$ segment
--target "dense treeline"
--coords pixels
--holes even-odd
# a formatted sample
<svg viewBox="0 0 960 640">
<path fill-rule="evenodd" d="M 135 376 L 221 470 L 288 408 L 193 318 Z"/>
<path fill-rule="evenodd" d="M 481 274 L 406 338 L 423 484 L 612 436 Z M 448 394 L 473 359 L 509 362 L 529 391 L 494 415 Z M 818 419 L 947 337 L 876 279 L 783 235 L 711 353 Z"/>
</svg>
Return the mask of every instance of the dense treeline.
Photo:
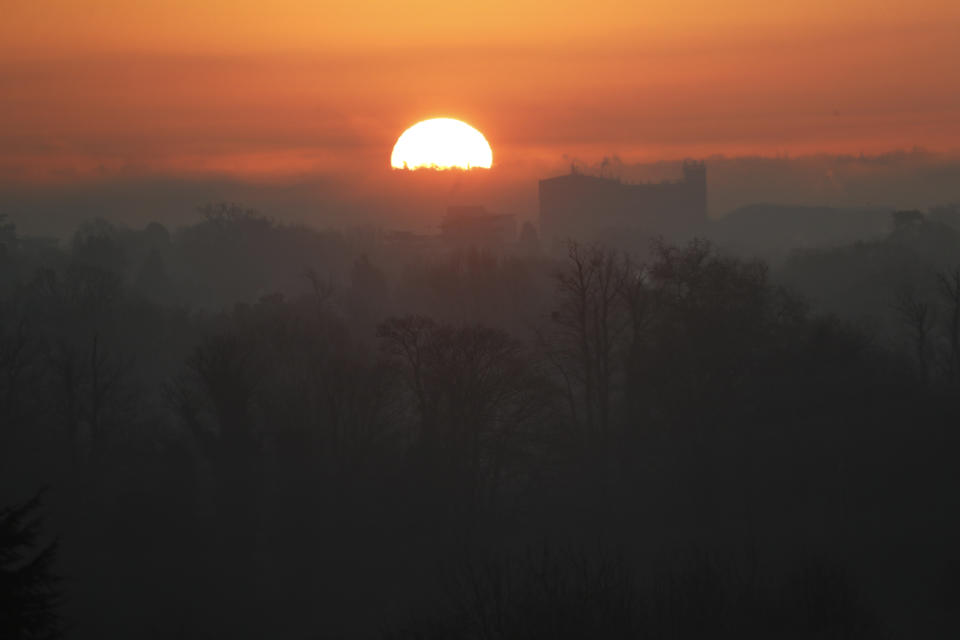
<svg viewBox="0 0 960 640">
<path fill-rule="evenodd" d="M 911 341 L 889 343 L 841 319 L 822 315 L 772 278 L 765 264 L 723 254 L 706 242 L 656 243 L 631 255 L 574 242 L 552 255 L 413 250 L 354 236 L 285 227 L 238 207 L 206 207 L 201 223 L 171 233 L 157 223 L 135 232 L 100 222 L 83 225 L 66 248 L 18 237 L 12 225 L 0 225 L 0 504 L 12 505 L 0 515 L 0 590 L 40 603 L 46 632 L 79 638 L 268 637 L 517 638 L 875 637 L 930 634 L 946 625 L 957 594 L 957 399 L 955 273 L 925 274 L 940 305 L 903 292 L 889 299 Z M 33 587 L 9 579 L 25 566 L 38 574 Z M 48 518 L 42 532 L 37 521 L 16 523 L 41 508 Z M 4 637 L 40 637 L 22 625 Z M 28 500 L 46 485 L 44 504 Z"/>
</svg>

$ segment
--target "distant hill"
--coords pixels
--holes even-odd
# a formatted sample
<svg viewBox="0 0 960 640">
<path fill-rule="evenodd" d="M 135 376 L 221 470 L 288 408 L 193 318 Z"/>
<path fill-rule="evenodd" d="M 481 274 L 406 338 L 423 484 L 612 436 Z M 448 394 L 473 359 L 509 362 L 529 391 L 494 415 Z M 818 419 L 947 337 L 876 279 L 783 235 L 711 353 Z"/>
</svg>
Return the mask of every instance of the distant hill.
<svg viewBox="0 0 960 640">
<path fill-rule="evenodd" d="M 909 291 L 921 300 L 936 302 L 940 299 L 936 284 L 937 273 L 955 269 L 960 263 L 960 231 L 944 223 L 929 219 L 918 212 L 910 212 L 915 215 L 910 223 L 894 225 L 888 216 L 890 231 L 883 237 L 869 241 L 859 241 L 840 246 L 794 250 L 776 271 L 777 279 L 802 294 L 820 311 L 827 311 L 856 322 L 868 322 L 884 334 L 896 331 L 900 322 L 894 309 L 898 294 Z"/>
<path fill-rule="evenodd" d="M 794 249 L 821 247 L 832 247 L 859 241 L 877 239 L 890 230 L 890 209 L 871 208 L 867 209 L 765 204 L 754 204 L 738 208 L 726 216 L 713 222 L 709 234 L 712 240 L 722 247 L 735 252 L 759 255 L 771 259 L 782 257 Z"/>
</svg>

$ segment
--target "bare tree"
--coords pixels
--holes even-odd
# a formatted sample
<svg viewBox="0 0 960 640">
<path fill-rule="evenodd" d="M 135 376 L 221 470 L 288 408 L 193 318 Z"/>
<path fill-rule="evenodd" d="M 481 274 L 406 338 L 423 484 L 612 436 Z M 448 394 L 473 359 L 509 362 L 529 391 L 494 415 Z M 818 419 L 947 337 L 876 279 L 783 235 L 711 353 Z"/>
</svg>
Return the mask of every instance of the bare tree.
<svg viewBox="0 0 960 640">
<path fill-rule="evenodd" d="M 127 364 L 112 356 L 102 345 L 98 333 L 92 337 L 88 358 L 89 385 L 88 396 L 87 417 L 94 446 L 102 444 L 110 423 L 110 414 L 121 401 L 120 394 L 124 377 L 129 371 Z"/>
<path fill-rule="evenodd" d="M 642 264 L 636 264 L 627 257 L 623 263 L 624 273 L 620 292 L 629 316 L 631 333 L 629 342 L 634 345 L 639 343 L 643 338 L 651 319 L 652 305 L 652 297 L 650 293 L 646 266 Z"/>
<path fill-rule="evenodd" d="M 24 403 L 23 392 L 27 374 L 30 367 L 32 358 L 28 350 L 28 339 L 24 323 L 20 321 L 17 326 L 16 330 L 8 335 L 0 332 L 0 414 L 3 418 L 6 427 L 14 428 L 19 425 Z"/>
<path fill-rule="evenodd" d="M 318 312 L 322 314 L 326 309 L 326 305 L 328 301 L 332 296 L 334 292 L 334 286 L 330 279 L 322 279 L 313 268 L 309 268 L 304 271 L 303 276 L 310 282 L 317 306 Z"/>
<path fill-rule="evenodd" d="M 94 455 L 99 452 L 112 430 L 131 417 L 129 386 L 129 375 L 132 369 L 132 361 L 123 359 L 109 351 L 102 343 L 99 334 L 94 334 L 90 339 L 89 348 L 78 348 L 69 342 L 60 340 L 50 359 L 55 393 L 55 405 L 62 421 L 64 437 L 69 443 L 74 465 L 80 464 L 86 455 Z"/>
<path fill-rule="evenodd" d="M 251 410 L 257 383 L 257 376 L 250 363 L 248 351 L 237 336 L 221 335 L 208 338 L 195 351 L 188 361 L 188 367 L 196 376 L 205 395 L 211 401 L 218 424 L 217 438 L 230 454 L 245 457 L 255 446 Z"/>
<path fill-rule="evenodd" d="M 378 330 L 384 352 L 400 366 L 408 388 L 413 395 L 420 425 L 418 441 L 430 463 L 458 477 L 472 504 L 492 500 L 497 493 L 509 454 L 520 441 L 519 437 L 545 406 L 539 378 L 529 366 L 521 345 L 502 331 L 480 326 L 456 326 L 436 323 L 427 318 L 412 316 L 387 320 Z"/>
<path fill-rule="evenodd" d="M 928 354 L 927 346 L 929 335 L 933 327 L 933 313 L 930 304 L 917 298 L 913 289 L 905 289 L 899 292 L 894 308 L 899 314 L 909 334 L 917 361 L 921 379 L 924 384 L 928 383 L 929 377 Z"/>
<path fill-rule="evenodd" d="M 949 319 L 950 358 L 952 375 L 960 380 L 960 267 L 949 273 L 942 272 L 937 274 L 939 289 L 942 297 L 948 305 Z"/>
<path fill-rule="evenodd" d="M 566 267 L 555 276 L 559 293 L 559 305 L 552 315 L 562 359 L 566 368 L 565 373 L 580 383 L 584 425 L 588 432 L 598 432 L 604 436 L 610 429 L 612 395 L 619 372 L 621 358 L 631 320 L 624 297 L 629 279 L 627 265 L 615 252 L 598 247 L 585 247 L 571 242 L 568 246 Z"/>
<path fill-rule="evenodd" d="M 401 318 L 390 318 L 378 327 L 377 335 L 386 354 L 402 363 L 408 373 L 405 377 L 414 396 L 420 423 L 420 437 L 430 439 L 435 431 L 436 411 L 434 399 L 429 393 L 426 381 L 430 345 L 433 332 L 436 330 L 436 323 L 431 319 L 421 316 L 408 316 Z"/>
</svg>

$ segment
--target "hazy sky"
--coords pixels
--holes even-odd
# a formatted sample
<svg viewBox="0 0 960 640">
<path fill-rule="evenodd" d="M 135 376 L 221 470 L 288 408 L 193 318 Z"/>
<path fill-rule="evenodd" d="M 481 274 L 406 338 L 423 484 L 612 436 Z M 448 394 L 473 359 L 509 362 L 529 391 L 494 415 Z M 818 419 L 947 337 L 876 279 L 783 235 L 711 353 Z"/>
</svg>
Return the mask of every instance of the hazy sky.
<svg viewBox="0 0 960 640">
<path fill-rule="evenodd" d="M 4 0 L 0 32 L 0 178 L 7 182 L 66 181 L 104 175 L 228 175 L 254 177 L 335 172 L 386 172 L 392 144 L 405 127 L 425 117 L 445 115 L 464 119 L 488 135 L 499 171 L 572 157 L 592 160 L 614 153 L 629 161 L 690 156 L 829 152 L 868 153 L 918 146 L 944 151 L 960 149 L 960 3 L 955 0 L 725 0 L 497 2 L 363 2 L 207 0 Z"/>
</svg>

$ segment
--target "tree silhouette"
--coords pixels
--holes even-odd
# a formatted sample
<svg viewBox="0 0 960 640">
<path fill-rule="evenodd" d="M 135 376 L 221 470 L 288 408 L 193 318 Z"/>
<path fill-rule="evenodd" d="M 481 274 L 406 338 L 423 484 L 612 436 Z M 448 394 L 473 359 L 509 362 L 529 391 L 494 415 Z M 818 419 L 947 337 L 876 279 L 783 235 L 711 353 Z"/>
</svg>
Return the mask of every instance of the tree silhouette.
<svg viewBox="0 0 960 640">
<path fill-rule="evenodd" d="M 456 482 L 464 492 L 465 503 L 473 506 L 491 501 L 499 491 L 509 454 L 521 440 L 521 436 L 545 407 L 541 379 L 529 365 L 522 345 L 503 331 L 481 326 L 457 326 L 436 323 L 426 317 L 389 318 L 378 330 L 383 350 L 400 369 L 408 391 L 412 394 L 419 426 L 417 445 L 431 467 L 456 476 Z"/>
<path fill-rule="evenodd" d="M 582 407 L 582 424 L 588 432 L 598 432 L 604 438 L 611 427 L 611 409 L 615 387 L 622 368 L 622 356 L 630 320 L 623 298 L 628 277 L 627 265 L 615 252 L 596 246 L 586 248 L 572 241 L 568 246 L 566 266 L 555 275 L 559 297 L 558 306 L 552 315 L 554 327 L 555 358 L 567 379 L 575 380 L 580 389 L 578 406 Z"/>
<path fill-rule="evenodd" d="M 941 296 L 947 304 L 949 316 L 948 332 L 950 344 L 950 356 L 951 370 L 954 377 L 960 381 L 960 269 L 955 269 L 948 273 L 938 273 L 937 278 Z"/>
<path fill-rule="evenodd" d="M 898 293 L 894 308 L 898 313 L 907 331 L 915 353 L 921 381 L 926 385 L 929 380 L 929 367 L 928 346 L 929 336 L 934 326 L 934 315 L 932 306 L 927 302 L 918 298 L 912 289 L 904 289 Z"/>
<path fill-rule="evenodd" d="M 16 226 L 12 223 L 7 221 L 7 214 L 0 214 L 0 258 L 3 258 L 12 253 L 17 244 Z"/>
<path fill-rule="evenodd" d="M 0 510 L 0 637 L 11 640 L 51 639 L 60 637 L 60 620 L 57 610 L 61 602 L 59 579 L 53 572 L 58 544 L 55 540 L 41 547 L 42 518 L 38 515 L 42 492 L 25 503 Z"/>
</svg>

